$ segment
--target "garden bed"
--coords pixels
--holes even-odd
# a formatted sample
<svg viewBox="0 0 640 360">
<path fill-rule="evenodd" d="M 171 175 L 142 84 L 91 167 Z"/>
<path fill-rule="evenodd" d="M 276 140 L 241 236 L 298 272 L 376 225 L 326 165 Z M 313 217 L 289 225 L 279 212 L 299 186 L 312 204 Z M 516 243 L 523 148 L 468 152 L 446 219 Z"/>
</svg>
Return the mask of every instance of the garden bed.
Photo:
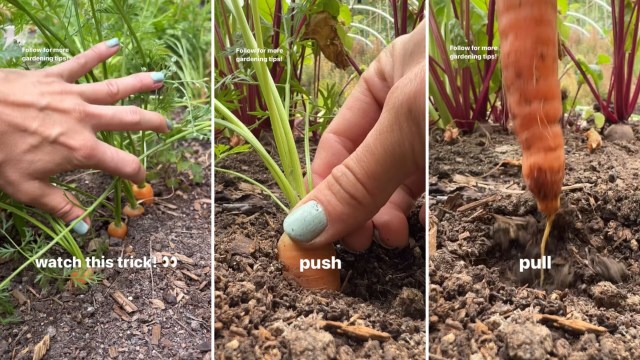
<svg viewBox="0 0 640 360">
<path fill-rule="evenodd" d="M 215 264 L 215 353 L 222 359 L 419 359 L 424 358 L 426 342 L 425 333 L 425 245 L 424 228 L 419 225 L 417 207 L 410 216 L 412 242 L 410 247 L 402 250 L 387 250 L 375 244 L 365 253 L 351 254 L 338 245 L 338 256 L 342 262 L 341 276 L 343 285 L 342 292 L 304 290 L 286 277 L 277 259 L 276 244 L 282 232 L 283 212 L 257 188 L 219 172 L 216 177 L 214 222 L 215 226 L 214 260 Z M 232 156 L 215 165 L 248 175 L 277 193 L 275 184 L 257 155 L 251 152 Z M 323 321 L 332 321 L 352 325 L 360 325 L 372 330 L 388 333 L 388 337 L 377 339 L 359 339 L 323 325 Z"/>
<path fill-rule="evenodd" d="M 448 144 L 443 143 L 441 134 L 436 130 L 431 134 L 429 160 L 429 200 L 432 228 L 436 228 L 437 251 L 430 253 L 429 270 L 429 351 L 433 359 L 545 359 L 640 359 L 640 296 L 638 250 L 640 227 L 640 193 L 636 185 L 640 174 L 638 127 L 634 125 L 635 139 L 630 142 L 604 141 L 603 147 L 589 154 L 583 135 L 565 130 L 566 173 L 560 211 L 556 218 L 546 252 L 552 259 L 552 268 L 546 274 L 544 286 L 539 286 L 540 270 L 519 272 L 520 258 L 537 258 L 545 220 L 538 212 L 532 195 L 525 190 L 520 167 L 510 165 L 496 166 L 504 160 L 520 160 L 521 152 L 515 137 L 500 130 L 489 130 L 490 139 L 481 131 Z M 564 318 L 574 320 L 563 325 Z"/>
<path fill-rule="evenodd" d="M 211 318 L 210 196 L 209 143 L 205 141 L 179 144 L 194 148 L 194 159 L 205 169 L 203 184 L 188 184 L 189 188 L 173 191 L 160 181 L 152 182 L 157 200 L 155 205 L 145 206 L 145 214 L 141 217 L 129 220 L 129 231 L 124 243 L 118 240 L 108 241 L 106 233 L 107 221 L 96 218 L 112 215 L 108 212 L 95 214 L 92 224 L 95 235 L 110 244 L 105 258 L 132 257 L 138 259 L 159 253 L 179 257 L 176 268 L 158 266 L 152 269 L 111 268 L 101 271 L 102 281 L 85 289 L 57 289 L 53 286 L 41 288 L 33 282 L 38 272 L 31 266 L 14 279 L 9 290 L 16 294 L 17 312 L 21 321 L 15 324 L 0 326 L 0 358 L 21 359 L 32 358 L 32 348 L 46 335 L 50 336 L 50 348 L 45 358 L 58 359 L 142 359 L 153 358 L 176 359 L 200 359 L 210 356 Z M 110 182 L 110 177 L 103 174 L 90 173 L 74 179 L 82 189 L 91 193 L 101 193 Z M 128 312 L 115 301 L 118 291 L 139 310 Z M 0 278 L 6 277 L 19 264 L 12 262 L 0 265 Z M 58 252 L 52 252 L 45 257 L 68 256 Z M 91 237 L 87 237 L 82 250 L 86 250 Z"/>
</svg>

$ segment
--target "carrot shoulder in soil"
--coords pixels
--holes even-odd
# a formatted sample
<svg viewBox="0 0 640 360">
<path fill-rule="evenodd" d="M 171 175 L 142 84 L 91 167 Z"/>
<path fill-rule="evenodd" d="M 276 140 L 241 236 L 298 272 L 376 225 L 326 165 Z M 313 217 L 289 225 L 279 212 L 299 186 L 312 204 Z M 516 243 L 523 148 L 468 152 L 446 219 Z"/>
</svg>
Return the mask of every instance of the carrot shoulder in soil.
<svg viewBox="0 0 640 360">
<path fill-rule="evenodd" d="M 496 5 L 498 26 L 500 38 L 500 57 L 502 65 L 502 80 L 510 114 L 513 118 L 515 132 L 521 145 L 523 154 L 522 163 L 523 177 L 528 188 L 533 194 L 537 202 L 538 209 L 547 216 L 547 227 L 540 252 L 544 253 L 544 245 L 553 217 L 559 208 L 559 199 L 564 175 L 565 161 L 563 136 L 560 121 L 562 114 L 561 95 L 558 74 L 557 0 L 498 0 Z"/>
</svg>

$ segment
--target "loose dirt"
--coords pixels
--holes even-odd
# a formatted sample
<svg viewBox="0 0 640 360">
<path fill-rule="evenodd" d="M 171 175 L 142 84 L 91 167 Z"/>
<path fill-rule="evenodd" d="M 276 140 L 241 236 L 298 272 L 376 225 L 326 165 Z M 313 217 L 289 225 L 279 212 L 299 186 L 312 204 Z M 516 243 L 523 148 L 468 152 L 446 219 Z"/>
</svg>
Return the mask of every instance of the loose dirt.
<svg viewBox="0 0 640 360">
<path fill-rule="evenodd" d="M 156 198 L 161 198 L 155 205 L 145 206 L 145 214 L 141 217 L 128 220 L 129 232 L 124 243 L 118 240 L 109 240 L 106 230 L 111 213 L 104 211 L 93 216 L 92 231 L 83 240 L 83 249 L 87 249 L 91 240 L 99 239 L 110 246 L 104 257 L 114 259 L 120 257 L 142 259 L 159 253 L 178 257 L 177 267 L 164 267 L 160 265 L 152 269 L 105 269 L 100 272 L 101 281 L 85 289 L 64 289 L 64 282 L 56 286 L 55 281 L 47 288 L 40 287 L 34 282 L 38 272 L 31 266 L 15 278 L 9 290 L 23 294 L 21 302 L 15 299 L 19 323 L 0 326 L 0 359 L 32 359 L 33 348 L 47 334 L 50 338 L 50 347 L 45 359 L 197 359 L 210 358 L 211 321 L 210 190 L 209 154 L 210 148 L 208 142 L 196 143 L 189 142 L 177 146 L 190 146 L 195 150 L 193 158 L 205 168 L 204 183 L 198 185 L 188 182 L 188 176 L 181 175 L 188 187 L 173 190 L 160 180 L 152 182 Z M 98 196 L 112 180 L 103 174 L 88 174 L 74 180 L 84 190 Z M 138 309 L 127 314 L 114 298 L 118 291 Z M 0 279 L 5 278 L 18 266 L 18 261 L 0 265 Z M 47 255 L 69 257 L 63 252 L 57 250 Z"/>
<path fill-rule="evenodd" d="M 640 169 L 638 127 L 633 126 L 635 137 L 629 142 L 605 140 L 600 148 L 589 154 L 583 135 L 569 130 L 565 132 L 566 173 L 560 211 L 556 218 L 546 252 L 552 259 L 551 270 L 546 271 L 544 285 L 539 285 L 540 270 L 519 271 L 520 258 L 540 258 L 539 244 L 544 226 L 544 218 L 538 213 L 534 199 L 525 189 L 520 167 L 512 165 L 522 156 L 515 136 L 493 129 L 489 138 L 482 132 L 466 136 L 448 144 L 443 142 L 441 133 L 433 131 L 430 138 L 429 169 L 429 204 L 432 224 L 437 227 L 436 250 L 429 258 L 429 354 L 434 359 L 640 359 L 640 296 L 638 252 L 640 225 L 640 192 L 637 185 Z"/>
<path fill-rule="evenodd" d="M 419 225 L 417 208 L 410 215 L 412 243 L 410 247 L 399 250 L 387 250 L 375 244 L 364 253 L 354 254 L 337 245 L 337 253 L 342 262 L 341 276 L 344 289 L 340 292 L 303 290 L 284 275 L 281 264 L 277 261 L 276 244 L 282 232 L 283 211 L 256 188 L 225 174 L 217 173 L 215 192 L 215 294 L 215 352 L 218 359 L 424 359 L 426 345 L 425 328 L 425 229 Z M 273 191 L 277 191 L 274 182 L 254 153 L 244 153 L 223 160 L 217 166 L 247 174 Z M 359 338 L 353 333 L 354 328 L 371 336 Z M 387 337 L 379 338 L 372 331 L 388 333 Z"/>
</svg>

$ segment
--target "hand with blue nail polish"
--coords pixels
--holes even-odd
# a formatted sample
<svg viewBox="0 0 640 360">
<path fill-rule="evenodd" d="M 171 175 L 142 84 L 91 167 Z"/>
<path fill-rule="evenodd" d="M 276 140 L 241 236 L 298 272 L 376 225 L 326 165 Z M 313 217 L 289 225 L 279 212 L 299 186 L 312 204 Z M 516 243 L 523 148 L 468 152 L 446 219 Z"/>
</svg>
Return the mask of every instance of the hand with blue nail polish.
<svg viewBox="0 0 640 360">
<path fill-rule="evenodd" d="M 116 102 L 133 94 L 159 89 L 163 84 L 164 74 L 160 72 L 141 73 L 121 78 L 86 84 L 74 83 L 93 68 L 116 54 L 120 48 L 119 39 L 115 38 L 99 44 L 65 62 L 49 68 L 31 71 L 0 69 L 0 155 L 0 189 L 16 200 L 49 212 L 68 223 L 75 220 L 84 213 L 73 196 L 54 186 L 49 182 L 49 178 L 60 173 L 77 169 L 98 169 L 140 184 L 145 179 L 145 171 L 136 157 L 96 139 L 97 131 L 129 131 L 148 130 L 158 132 L 168 132 L 173 124 L 160 114 L 131 106 L 113 106 Z M 76 232 L 83 234 L 89 230 L 88 218 L 74 225 Z"/>
<path fill-rule="evenodd" d="M 425 20 L 412 32 L 393 41 L 376 59 L 365 72 L 339 112 L 321 137 L 311 169 L 315 187 L 286 218 L 283 225 L 285 231 L 293 240 L 313 246 L 339 241 L 346 247 L 354 251 L 361 251 L 369 247 L 374 238 L 383 245 L 390 248 L 403 247 L 408 244 L 409 230 L 407 215 L 425 189 L 426 129 L 425 109 L 426 97 L 425 93 L 426 61 L 425 43 L 426 27 Z M 424 213 L 419 218 L 424 221 Z"/>
</svg>

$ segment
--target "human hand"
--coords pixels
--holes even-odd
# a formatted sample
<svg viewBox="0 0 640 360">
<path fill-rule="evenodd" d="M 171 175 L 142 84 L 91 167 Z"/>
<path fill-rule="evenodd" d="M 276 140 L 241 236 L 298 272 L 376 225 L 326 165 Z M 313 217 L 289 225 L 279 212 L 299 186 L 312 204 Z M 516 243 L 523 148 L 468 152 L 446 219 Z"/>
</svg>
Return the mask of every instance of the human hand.
<svg viewBox="0 0 640 360">
<path fill-rule="evenodd" d="M 426 25 L 423 21 L 412 33 L 398 38 L 383 51 L 365 72 L 354 90 L 321 137 L 312 166 L 313 183 L 318 186 L 306 196 L 284 221 L 284 231 L 294 240 L 316 246 L 342 239 L 343 245 L 356 252 L 369 248 L 376 228 L 381 243 L 388 247 L 405 247 L 408 243 L 408 225 L 406 216 L 425 188 L 425 101 L 425 78 L 426 68 L 425 41 Z M 420 217 L 424 223 L 424 209 Z"/>
<path fill-rule="evenodd" d="M 1 69 L 0 74 L 0 168 L 0 188 L 17 201 L 39 208 L 60 218 L 68 224 L 86 212 L 77 206 L 78 202 L 72 195 L 50 184 L 48 178 L 62 172 L 78 169 L 97 169 L 139 183 L 145 180 L 145 171 L 137 157 L 100 141 L 96 137 L 97 131 L 129 131 L 150 130 L 163 133 L 171 129 L 172 123 L 159 114 L 132 106 L 111 106 L 116 102 L 135 93 L 159 89 L 163 84 L 164 77 L 162 73 L 141 73 L 118 79 L 113 79 L 91 84 L 73 84 L 77 80 L 99 64 L 114 55 L 120 49 L 117 38 L 101 43 L 65 62 L 49 68 L 31 71 Z M 73 230 L 83 235 L 89 228 L 89 218 L 77 223 Z"/>
</svg>

